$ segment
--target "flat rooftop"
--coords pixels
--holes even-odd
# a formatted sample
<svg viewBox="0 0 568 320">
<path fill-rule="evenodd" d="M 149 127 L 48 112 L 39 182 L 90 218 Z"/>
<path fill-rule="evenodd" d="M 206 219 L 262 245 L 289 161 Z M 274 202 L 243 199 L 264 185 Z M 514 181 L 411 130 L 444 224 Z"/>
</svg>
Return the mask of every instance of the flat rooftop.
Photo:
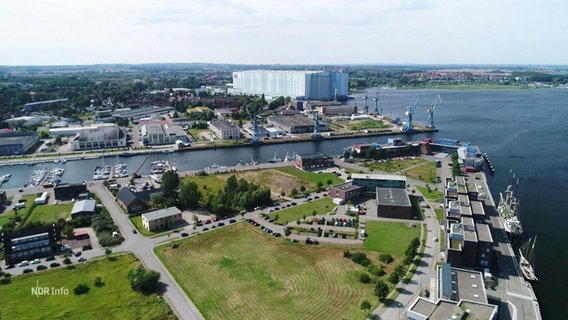
<svg viewBox="0 0 568 320">
<path fill-rule="evenodd" d="M 182 212 L 176 207 L 170 207 L 168 208 L 162 209 L 142 214 L 142 217 L 146 218 L 146 220 L 151 221 L 155 220 L 159 218 L 164 218 L 176 215 L 176 214 L 180 214 Z"/>
<path fill-rule="evenodd" d="M 343 190 L 347 192 L 357 190 L 365 187 L 361 186 L 354 185 L 350 182 L 348 182 L 346 183 L 329 188 L 332 189 L 339 189 Z"/>
<path fill-rule="evenodd" d="M 281 125 L 290 126 L 312 126 L 315 124 L 314 120 L 302 115 L 295 115 L 291 116 L 269 116 L 267 120 L 277 123 Z"/>
<path fill-rule="evenodd" d="M 406 183 L 406 177 L 401 175 L 383 174 L 352 174 L 351 176 L 353 180 L 357 179 L 366 180 L 374 180 L 393 181 L 405 181 Z"/>
<path fill-rule="evenodd" d="M 473 218 L 466 217 L 462 217 L 462 221 L 464 228 L 464 238 L 466 241 L 470 241 L 477 242 L 478 240 L 476 230 L 476 226 L 474 222 Z"/>
<path fill-rule="evenodd" d="M 410 200 L 406 191 L 406 189 L 396 188 L 389 188 L 377 187 L 376 189 L 377 199 L 377 203 L 380 205 L 396 206 L 403 207 L 410 207 L 411 205 Z"/>
<path fill-rule="evenodd" d="M 478 239 L 479 242 L 482 242 L 493 243 L 493 241 L 489 226 L 488 224 L 477 223 L 475 226 Z"/>
<path fill-rule="evenodd" d="M 470 204 L 473 216 L 474 215 L 480 215 L 485 216 L 485 212 L 483 207 L 483 203 L 481 201 L 477 201 L 473 200 L 474 201 L 470 201 Z"/>
</svg>

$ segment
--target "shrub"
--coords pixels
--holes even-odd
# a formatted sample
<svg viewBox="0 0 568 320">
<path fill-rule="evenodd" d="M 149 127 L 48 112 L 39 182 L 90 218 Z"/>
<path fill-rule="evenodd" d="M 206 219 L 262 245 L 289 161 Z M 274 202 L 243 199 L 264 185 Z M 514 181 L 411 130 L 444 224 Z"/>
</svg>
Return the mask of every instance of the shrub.
<svg viewBox="0 0 568 320">
<path fill-rule="evenodd" d="M 361 303 L 361 310 L 369 310 L 371 307 L 371 305 L 369 301 L 365 300 Z"/>
<path fill-rule="evenodd" d="M 388 264 L 392 263 L 394 260 L 394 259 L 390 254 L 386 253 L 383 253 L 379 255 L 378 259 L 382 262 Z"/>
<path fill-rule="evenodd" d="M 96 287 L 100 287 L 104 286 L 104 283 L 103 283 L 101 278 L 100 277 L 96 277 L 94 281 L 94 286 Z"/>
<path fill-rule="evenodd" d="M 74 294 L 77 295 L 85 294 L 89 292 L 90 288 L 85 284 L 79 284 L 78 286 L 73 289 Z"/>
<path fill-rule="evenodd" d="M 381 266 L 378 266 L 373 264 L 369 264 L 367 267 L 367 271 L 372 275 L 379 277 L 383 276 L 385 273 L 385 272 Z"/>
<path fill-rule="evenodd" d="M 179 243 L 175 242 L 172 244 L 172 248 L 175 249 L 179 247 Z"/>
<path fill-rule="evenodd" d="M 364 253 L 356 252 L 358 253 L 353 253 L 351 256 L 351 260 L 354 262 L 359 264 L 363 259 L 367 259 L 366 255 Z"/>
<path fill-rule="evenodd" d="M 135 269 L 131 270 L 128 275 L 128 280 L 133 290 L 141 292 L 146 294 L 158 291 L 158 286 L 160 275 L 161 274 L 153 270 L 146 270 L 142 265 L 138 265 Z"/>
<path fill-rule="evenodd" d="M 371 281 L 371 279 L 367 273 L 361 273 L 359 277 L 359 281 L 362 283 L 370 283 Z"/>
<path fill-rule="evenodd" d="M 348 250 L 344 250 L 343 253 L 343 257 L 347 258 L 351 258 L 352 256 L 351 252 Z"/>
<path fill-rule="evenodd" d="M 367 258 L 363 259 L 358 263 L 364 267 L 366 267 L 370 265 L 371 263 L 372 262 L 368 259 Z"/>
<path fill-rule="evenodd" d="M 72 263 L 70 258 L 68 257 L 66 257 L 63 261 L 63 263 L 68 265 Z"/>
</svg>

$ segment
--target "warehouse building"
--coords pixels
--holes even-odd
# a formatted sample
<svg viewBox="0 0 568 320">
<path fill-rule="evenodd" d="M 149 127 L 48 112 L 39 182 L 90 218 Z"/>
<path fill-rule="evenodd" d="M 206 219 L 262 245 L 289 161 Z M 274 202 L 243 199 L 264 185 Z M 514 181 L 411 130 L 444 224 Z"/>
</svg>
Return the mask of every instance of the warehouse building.
<svg viewBox="0 0 568 320">
<path fill-rule="evenodd" d="M 230 93 L 239 94 L 248 94 L 259 95 L 264 94 L 269 97 L 289 96 L 293 98 L 317 100 L 329 101 L 339 96 L 348 96 L 348 74 L 340 72 L 320 71 L 269 70 L 250 70 L 248 71 L 233 72 L 233 83 Z"/>
<path fill-rule="evenodd" d="M 56 200 L 61 200 L 78 199 L 87 198 L 89 194 L 88 193 L 87 185 L 84 183 L 58 183 L 54 188 L 54 196 Z"/>
<path fill-rule="evenodd" d="M 406 177 L 400 175 L 378 174 L 352 174 L 353 185 L 365 186 L 368 192 L 374 192 L 376 187 L 393 188 L 406 188 Z"/>
<path fill-rule="evenodd" d="M 75 203 L 72 209 L 71 214 L 71 219 L 75 219 L 81 216 L 86 216 L 91 215 L 97 213 L 99 209 L 98 208 L 95 200 L 82 200 L 75 202 Z"/>
<path fill-rule="evenodd" d="M 167 114 L 174 110 L 174 108 L 168 106 L 164 107 L 156 106 L 149 107 L 143 107 L 134 109 L 126 108 L 118 110 L 115 110 L 115 112 L 112 116 L 116 118 L 121 118 L 131 120 L 137 120 L 143 118 L 150 117 L 154 115 L 158 115 L 158 116 L 162 115 Z"/>
<path fill-rule="evenodd" d="M 300 115 L 294 116 L 271 116 L 267 117 L 267 123 L 283 130 L 289 133 L 295 134 L 302 133 L 310 133 L 314 131 L 315 121 L 307 117 Z M 319 122 L 319 130 L 322 132 L 329 130 L 328 124 L 324 122 Z"/>
<path fill-rule="evenodd" d="M 100 149 L 117 148 L 126 147 L 127 143 L 126 134 L 122 128 L 115 126 L 107 126 L 103 127 L 99 127 L 94 129 L 82 130 L 76 138 L 71 142 L 72 148 L 75 151 L 81 150 Z"/>
<path fill-rule="evenodd" d="M 342 115 L 349 116 L 357 113 L 357 106 L 345 105 L 335 105 L 331 106 L 321 106 L 315 107 L 315 109 L 319 114 L 323 116 L 334 115 Z"/>
<path fill-rule="evenodd" d="M 38 140 L 38 136 L 36 132 L 9 132 L 7 133 L 0 133 L 0 156 L 17 155 L 24 154 L 37 144 Z"/>
<path fill-rule="evenodd" d="M 334 166 L 333 158 L 327 155 L 320 153 L 316 154 L 297 154 L 295 160 L 295 166 L 302 170 L 316 170 L 328 168 Z"/>
<path fill-rule="evenodd" d="M 155 145 L 172 144 L 179 140 L 182 141 L 187 141 L 188 139 L 186 134 L 182 127 L 178 125 L 170 124 L 162 124 L 154 122 L 145 124 L 141 128 L 140 134 L 144 145 Z"/>
<path fill-rule="evenodd" d="M 388 188 L 376 187 L 377 215 L 380 217 L 403 219 L 412 219 L 412 206 L 408 195 L 405 188 Z"/>
<path fill-rule="evenodd" d="M 350 182 L 339 185 L 330 188 L 329 193 L 330 197 L 334 198 L 338 198 L 346 201 L 355 199 L 365 194 L 365 187 L 354 185 Z"/>
<path fill-rule="evenodd" d="M 222 140 L 231 140 L 240 138 L 240 131 L 239 127 L 235 124 L 231 122 L 223 121 L 221 120 L 213 119 L 208 122 L 209 129 L 218 137 Z"/>
</svg>

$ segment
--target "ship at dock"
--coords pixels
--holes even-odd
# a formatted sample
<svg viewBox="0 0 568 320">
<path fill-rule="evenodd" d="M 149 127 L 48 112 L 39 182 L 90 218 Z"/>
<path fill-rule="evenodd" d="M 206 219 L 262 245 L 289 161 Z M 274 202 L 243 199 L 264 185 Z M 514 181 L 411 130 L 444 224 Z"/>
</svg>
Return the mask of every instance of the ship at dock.
<svg viewBox="0 0 568 320">
<path fill-rule="evenodd" d="M 509 177 L 509 181 L 506 190 L 500 193 L 500 201 L 498 207 L 498 212 L 504 226 L 506 232 L 514 236 L 522 234 L 523 230 L 518 212 L 519 208 L 519 201 L 517 197 L 518 187 L 518 180 L 513 172 L 510 170 Z"/>
<path fill-rule="evenodd" d="M 521 246 L 519 250 L 519 264 L 521 271 L 526 279 L 530 281 L 538 281 L 533 267 L 534 261 L 534 250 L 536 242 L 536 235 L 534 240 L 531 239 L 526 243 Z"/>
</svg>

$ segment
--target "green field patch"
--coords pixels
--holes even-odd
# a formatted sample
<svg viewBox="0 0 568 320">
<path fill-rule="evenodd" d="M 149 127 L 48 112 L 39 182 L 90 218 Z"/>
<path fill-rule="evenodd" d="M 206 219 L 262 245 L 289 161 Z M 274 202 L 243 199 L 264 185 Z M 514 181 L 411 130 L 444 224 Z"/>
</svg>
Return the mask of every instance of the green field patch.
<svg viewBox="0 0 568 320">
<path fill-rule="evenodd" d="M 137 259 L 131 255 L 116 256 L 114 262 L 107 259 L 95 260 L 76 265 L 74 269 L 60 268 L 11 278 L 11 284 L 0 285 L 0 308 L 3 319 L 139 319 L 177 319 L 164 300 L 155 295 L 144 295 L 132 290 L 127 279 L 127 273 L 139 263 Z M 66 289 L 69 294 L 32 295 L 32 287 L 43 287 L 59 289 Z M 80 283 L 86 283 L 90 289 L 87 294 L 75 295 L 72 290 Z M 105 285 L 98 287 L 94 285 L 95 277 L 100 277 Z"/>
<path fill-rule="evenodd" d="M 32 205 L 34 200 L 37 196 L 35 195 L 26 195 L 28 196 L 24 196 L 21 198 L 26 200 L 26 207 L 18 210 L 13 210 L 5 211 L 4 213 L 0 213 L 0 228 L 5 224 L 11 220 L 13 218 L 15 219 L 17 215 L 21 218 L 24 218 L 28 208 Z"/>
<path fill-rule="evenodd" d="M 427 183 L 435 183 L 436 175 L 436 170 L 434 162 L 429 161 L 422 165 L 408 169 L 404 173 L 406 176 L 414 179 L 423 181 Z"/>
<path fill-rule="evenodd" d="M 444 213 L 442 208 L 438 208 L 434 209 L 435 214 L 438 221 L 441 222 L 444 220 Z"/>
<path fill-rule="evenodd" d="M 400 159 L 396 158 L 394 159 L 389 159 L 382 161 L 374 161 L 364 162 L 363 166 L 373 171 L 381 171 L 389 173 L 393 173 L 395 172 L 402 171 L 408 168 L 422 163 L 427 162 L 427 160 L 421 158 L 411 159 Z"/>
<path fill-rule="evenodd" d="M 308 202 L 279 211 L 269 214 L 270 217 L 276 220 L 277 224 L 278 223 L 284 224 L 286 221 L 291 222 L 295 221 L 298 219 L 303 219 L 304 215 L 307 218 L 312 216 L 315 209 L 316 214 L 320 215 L 327 214 L 333 211 L 335 206 L 332 199 L 328 197 L 323 198 L 319 199 Z M 278 216 L 278 219 L 275 217 Z"/>
<path fill-rule="evenodd" d="M 276 168 L 278 170 L 296 177 L 302 180 L 310 182 L 313 184 L 312 187 L 316 187 L 317 183 L 321 181 L 324 187 L 343 183 L 345 181 L 331 173 L 319 173 L 308 171 L 303 171 L 293 166 L 285 166 Z M 327 184 L 328 180 L 331 180 L 332 184 Z"/>
<path fill-rule="evenodd" d="M 393 257 L 401 259 L 405 256 L 405 252 L 412 240 L 420 235 L 420 227 L 410 227 L 409 224 L 414 224 L 417 222 L 408 220 L 410 221 L 408 223 L 400 222 L 376 221 L 367 221 L 365 227 L 365 232 L 367 233 L 367 237 L 364 242 L 363 247 L 365 249 L 391 254 Z"/>
<path fill-rule="evenodd" d="M 364 319 L 368 313 L 359 307 L 363 300 L 369 300 L 375 308 L 379 302 L 373 295 L 373 285 L 358 283 L 357 276 L 362 267 L 343 257 L 343 249 L 327 247 L 308 246 L 300 243 L 292 244 L 281 238 L 275 238 L 245 223 L 238 223 L 227 227 L 184 239 L 176 249 L 166 245 L 155 248 L 155 252 L 206 319 Z"/>
<path fill-rule="evenodd" d="M 378 120 L 369 119 L 350 123 L 345 125 L 346 129 L 349 130 L 358 130 L 373 129 L 377 129 L 390 128 L 391 126 L 390 124 L 386 124 L 382 121 Z"/>
<path fill-rule="evenodd" d="M 73 207 L 73 203 L 68 203 L 64 204 L 53 204 L 37 205 L 32 212 L 26 222 L 27 225 L 34 222 L 53 223 L 57 222 L 60 219 L 66 219 L 70 217 L 70 214 Z"/>
<path fill-rule="evenodd" d="M 436 200 L 444 198 L 444 196 L 443 192 L 436 189 L 418 186 L 416 186 L 416 189 L 426 198 L 432 200 Z"/>
</svg>

